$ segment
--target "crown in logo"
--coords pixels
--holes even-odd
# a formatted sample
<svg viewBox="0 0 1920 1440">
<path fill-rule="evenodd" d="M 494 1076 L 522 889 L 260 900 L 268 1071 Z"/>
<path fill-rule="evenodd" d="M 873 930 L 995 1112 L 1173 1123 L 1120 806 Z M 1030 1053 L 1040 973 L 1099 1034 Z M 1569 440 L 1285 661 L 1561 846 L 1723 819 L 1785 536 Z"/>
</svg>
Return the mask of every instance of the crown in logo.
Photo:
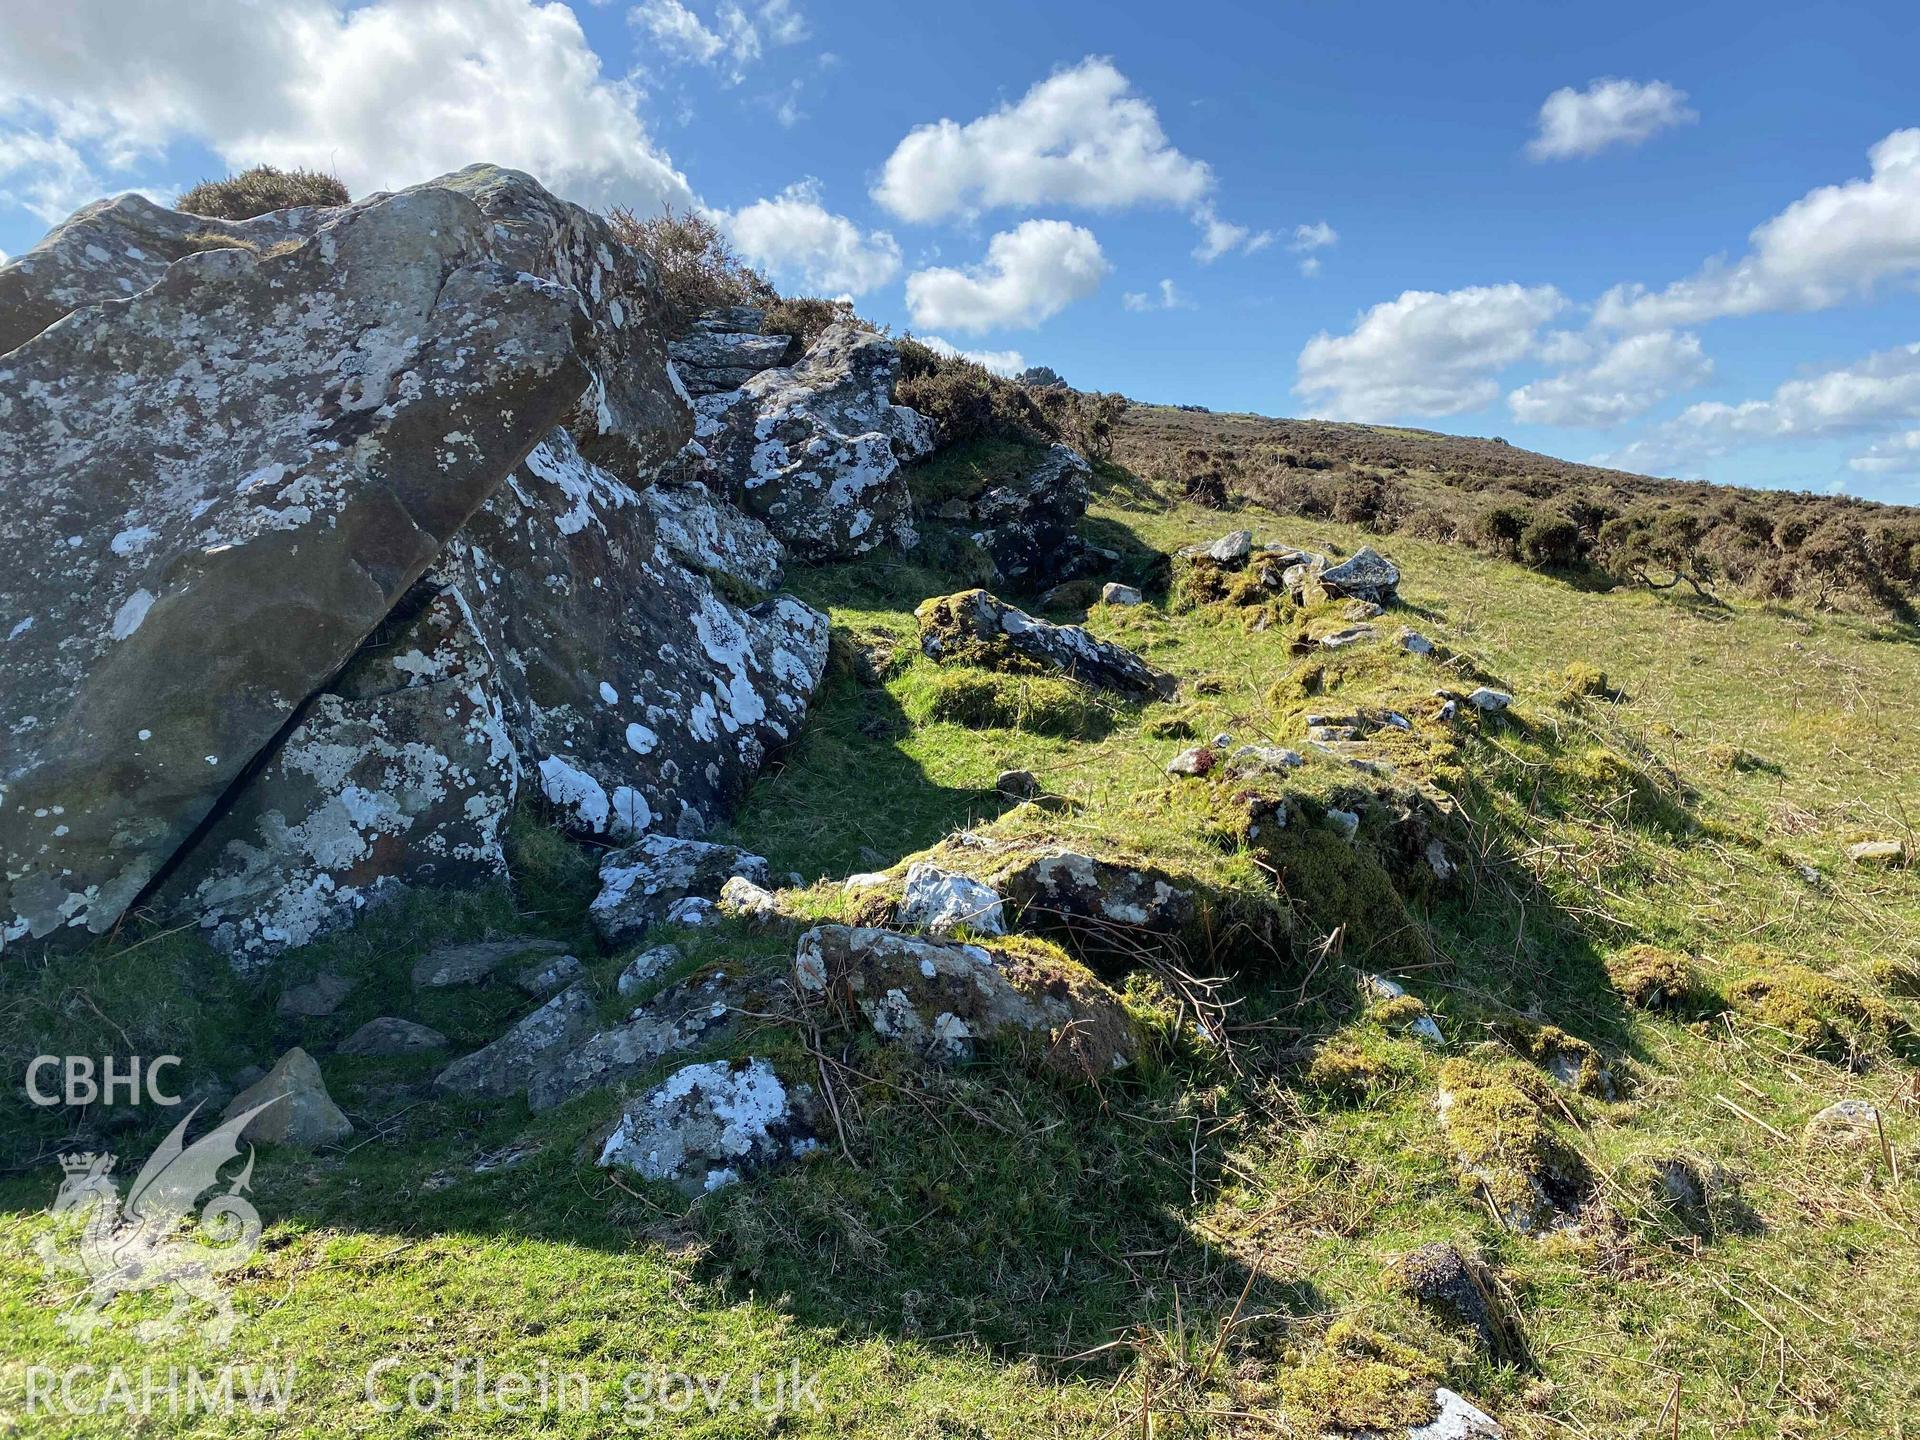
<svg viewBox="0 0 1920 1440">
<path fill-rule="evenodd" d="M 91 1152 L 62 1154 L 59 1159 L 65 1172 L 70 1175 L 105 1174 L 111 1171 L 116 1159 L 112 1154 L 101 1155 Z"/>
</svg>

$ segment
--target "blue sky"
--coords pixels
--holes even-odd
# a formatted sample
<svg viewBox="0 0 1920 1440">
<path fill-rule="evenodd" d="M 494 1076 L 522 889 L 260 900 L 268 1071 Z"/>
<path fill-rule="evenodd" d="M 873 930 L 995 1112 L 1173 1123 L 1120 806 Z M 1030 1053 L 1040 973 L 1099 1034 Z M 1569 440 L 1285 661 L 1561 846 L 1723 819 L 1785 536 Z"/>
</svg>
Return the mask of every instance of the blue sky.
<svg viewBox="0 0 1920 1440">
<path fill-rule="evenodd" d="M 929 7 L 808 0 L 673 0 L 542 6 L 523 0 L 290 0 L 160 5 L 126 0 L 11 0 L 0 15 L 0 251 L 18 254 L 78 202 L 131 187 L 160 196 L 250 160 L 325 165 L 360 191 L 414 182 L 476 158 L 520 165 L 586 204 L 702 204 L 789 290 L 852 293 L 869 317 L 997 359 L 1051 364 L 1076 385 L 1210 407 L 1424 425 L 1657 472 L 1920 501 L 1920 89 L 1920 5 L 1293 4 L 1181 10 L 1123 2 Z"/>
</svg>

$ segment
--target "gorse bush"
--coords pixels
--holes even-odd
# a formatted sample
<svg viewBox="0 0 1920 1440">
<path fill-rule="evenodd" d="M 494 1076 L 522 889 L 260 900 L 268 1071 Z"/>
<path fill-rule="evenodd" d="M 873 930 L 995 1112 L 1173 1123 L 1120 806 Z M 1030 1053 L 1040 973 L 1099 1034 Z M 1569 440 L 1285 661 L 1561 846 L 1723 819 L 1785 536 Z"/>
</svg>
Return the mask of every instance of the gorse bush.
<svg viewBox="0 0 1920 1440">
<path fill-rule="evenodd" d="M 187 190 L 179 199 L 177 208 L 188 213 L 230 220 L 243 220 L 285 209 L 308 206 L 338 207 L 350 203 L 350 194 L 342 182 L 329 174 L 303 169 L 284 170 L 268 165 L 258 165 L 219 181 L 204 181 Z"/>
<path fill-rule="evenodd" d="M 830 326 L 837 323 L 850 323 L 861 329 L 878 332 L 878 328 L 857 315 L 850 302 L 812 297 L 800 297 L 778 300 L 767 308 L 762 328 L 766 334 L 784 334 L 794 336 L 800 349 L 808 347 Z"/>
<path fill-rule="evenodd" d="M 781 299 L 771 282 L 738 255 L 724 234 L 712 221 L 692 211 L 676 212 L 670 206 L 662 215 L 642 220 L 628 209 L 615 207 L 607 217 L 619 239 L 644 251 L 655 262 L 665 303 L 669 335 L 684 335 L 703 311 L 726 306 L 774 307 Z"/>
</svg>

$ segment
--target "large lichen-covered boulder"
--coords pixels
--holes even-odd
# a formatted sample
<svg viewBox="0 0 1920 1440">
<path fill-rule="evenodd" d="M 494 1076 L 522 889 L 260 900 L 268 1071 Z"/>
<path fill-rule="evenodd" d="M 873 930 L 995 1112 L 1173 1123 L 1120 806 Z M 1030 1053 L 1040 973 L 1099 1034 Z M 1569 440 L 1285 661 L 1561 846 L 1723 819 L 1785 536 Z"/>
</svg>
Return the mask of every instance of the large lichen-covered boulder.
<svg viewBox="0 0 1920 1440">
<path fill-rule="evenodd" d="M 476 164 L 425 183 L 469 197 L 490 222 L 485 244 L 489 259 L 569 288 L 588 327 L 583 351 L 592 378 L 567 422 L 583 456 L 635 482 L 675 455 L 692 434 L 693 417 L 687 399 L 670 377 L 665 345 L 664 306 L 654 263 L 644 252 L 619 240 L 606 219 L 553 195 L 526 173 L 489 164 Z"/>
<path fill-rule="evenodd" d="M 647 1179 L 668 1182 L 693 1197 L 787 1163 L 817 1148 L 814 1093 L 809 1085 L 786 1082 L 766 1059 L 750 1057 L 734 1061 L 716 1061 L 685 1066 L 629 1104 L 597 1147 L 597 1164 L 624 1168 Z"/>
<path fill-rule="evenodd" d="M 1122 646 L 1098 639 L 1082 625 L 1059 625 L 1033 617 L 981 588 L 926 600 L 916 610 L 922 652 L 937 661 L 981 664 L 989 667 L 1058 672 L 1087 685 L 1111 690 L 1137 700 L 1171 698 L 1178 686 L 1175 677 L 1152 666 Z"/>
<path fill-rule="evenodd" d="M 171 210 L 134 192 L 88 204 L 57 226 L 30 250 L 0 266 L 0 355 L 12 351 L 76 309 L 108 300 L 126 299 L 154 285 L 172 263 L 188 255 L 225 247 L 261 253 L 304 239 L 337 212 L 316 206 L 285 210 L 238 222 Z"/>
<path fill-rule="evenodd" d="M 766 757 L 795 731 L 825 665 L 826 619 L 787 596 L 742 609 L 676 553 L 704 549 L 716 563 L 765 575 L 779 547 L 756 523 L 694 487 L 674 491 L 672 544 L 646 497 L 580 455 L 565 428 L 554 430 L 465 527 L 364 654 L 326 690 L 170 879 L 160 909 L 197 920 L 217 946 L 244 964 L 343 924 L 369 903 L 409 886 L 463 884 L 504 875 L 503 825 L 523 787 L 531 787 L 575 832 L 624 840 L 657 828 L 697 834 L 728 813 Z"/>
<path fill-rule="evenodd" d="M 883 337 L 843 322 L 829 327 L 794 365 L 758 372 L 738 388 L 702 396 L 696 402 L 696 432 L 724 494 L 760 519 L 798 556 L 811 560 L 852 557 L 885 545 L 906 550 L 916 543 L 911 498 L 900 465 L 932 449 L 933 428 L 923 415 L 891 401 L 901 362 L 894 344 Z"/>
<path fill-rule="evenodd" d="M 1401 577 L 1397 566 L 1370 546 L 1363 546 L 1345 561 L 1322 571 L 1316 577 L 1320 587 L 1327 595 L 1385 605 L 1397 599 L 1397 588 Z"/>
<path fill-rule="evenodd" d="M 467 198 L 428 187 L 344 211 L 296 250 L 264 257 L 232 247 L 189 256 L 124 304 L 85 307 L 0 360 L 0 469 L 12 477 L 0 525 L 0 633 L 9 683 L 0 689 L 0 927 L 8 937 L 111 926 L 315 689 L 338 671 L 531 447 L 569 411 L 589 380 L 581 352 L 587 325 L 569 291 L 485 259 L 489 221 Z"/>
<path fill-rule="evenodd" d="M 1008 938 L 985 946 L 903 934 L 878 928 L 825 925 L 802 934 L 795 953 L 795 979 L 802 993 L 820 996 L 857 1012 L 878 1035 L 940 1064 L 971 1059 L 977 1041 L 1017 1031 L 1036 1036 L 1044 1043 L 1046 1067 L 1094 1079 L 1129 1064 L 1134 1054 L 1132 1029 L 1118 997 L 1084 968 L 1043 942 Z"/>
</svg>

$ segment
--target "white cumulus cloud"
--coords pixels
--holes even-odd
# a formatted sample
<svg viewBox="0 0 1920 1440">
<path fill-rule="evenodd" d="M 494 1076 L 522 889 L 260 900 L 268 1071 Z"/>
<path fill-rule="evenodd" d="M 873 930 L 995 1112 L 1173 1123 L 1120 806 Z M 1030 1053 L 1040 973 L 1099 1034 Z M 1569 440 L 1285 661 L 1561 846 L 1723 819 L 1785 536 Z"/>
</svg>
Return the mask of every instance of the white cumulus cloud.
<svg viewBox="0 0 1920 1440">
<path fill-rule="evenodd" d="M 1029 328 L 1051 317 L 1073 302 L 1095 292 L 1110 268 L 1095 237 L 1087 229 L 1059 220 L 1031 220 L 991 238 L 983 264 L 965 269 L 938 267 L 913 272 L 906 281 L 906 299 L 915 326 L 977 331 L 995 328 Z"/>
<path fill-rule="evenodd" d="M 883 231 L 867 233 L 847 217 L 830 212 L 821 204 L 819 182 L 809 179 L 788 187 L 775 197 L 758 201 L 719 218 L 739 251 L 750 263 L 772 272 L 776 279 L 796 281 L 811 293 L 861 295 L 891 281 L 901 268 L 901 251 L 891 234 Z"/>
<path fill-rule="evenodd" d="M 1203 263 L 1209 263 L 1236 250 L 1249 254 L 1255 253 L 1271 244 L 1274 237 L 1270 230 L 1254 231 L 1249 227 L 1221 219 L 1210 202 L 1196 208 L 1192 215 L 1193 223 L 1201 229 L 1202 237 L 1192 254 Z"/>
<path fill-rule="evenodd" d="M 1154 108 L 1107 59 L 1091 57 L 1035 85 L 1019 101 L 962 125 L 948 118 L 912 129 L 889 156 L 872 196 L 889 211 L 908 221 L 929 222 L 992 208 L 1071 204 L 1097 209 L 1119 209 L 1142 203 L 1194 207 L 1211 188 L 1212 176 L 1206 163 L 1185 156 L 1169 142 Z"/>
<path fill-rule="evenodd" d="M 1715 263 L 1657 292 L 1640 285 L 1616 286 L 1596 305 L 1596 323 L 1623 328 L 1663 328 L 1700 323 L 1717 317 L 1827 308 L 1868 292 L 1880 281 L 1920 273 L 1920 127 L 1891 132 L 1869 151 L 1870 177 L 1814 189 L 1751 232 L 1749 253 L 1731 264 Z"/>
<path fill-rule="evenodd" d="M 1163 278 L 1153 292 L 1127 292 L 1122 296 L 1125 309 L 1136 312 L 1188 308 L 1190 303 L 1171 279 Z"/>
<path fill-rule="evenodd" d="M 1303 223 L 1296 225 L 1289 249 L 1302 257 L 1299 262 L 1300 274 L 1311 279 L 1320 273 L 1323 261 L 1316 251 L 1332 247 L 1338 243 L 1338 232 L 1325 220 L 1310 223 Z"/>
<path fill-rule="evenodd" d="M 1337 337 L 1323 332 L 1309 340 L 1299 355 L 1296 393 L 1309 400 L 1318 416 L 1341 419 L 1383 420 L 1397 415 L 1448 415 L 1478 408 L 1499 398 L 1498 372 L 1534 351 L 1538 329 L 1567 305 L 1557 288 L 1510 283 L 1444 292 L 1411 291 L 1367 309 L 1349 333 Z"/>
<path fill-rule="evenodd" d="M 681 63 L 697 63 L 721 70 L 729 84 L 740 83 L 749 67 L 763 56 L 764 41 L 780 45 L 795 43 L 809 34 L 805 19 L 788 0 L 771 0 L 759 8 L 758 19 L 734 0 L 722 0 L 709 24 L 680 0 L 643 0 L 629 11 L 628 20 L 652 40 L 666 60 Z"/>
<path fill-rule="evenodd" d="M 1920 428 L 1894 435 L 1870 447 L 1860 455 L 1852 457 L 1848 462 L 1849 467 L 1858 473 L 1873 474 L 1920 474 Z"/>
<path fill-rule="evenodd" d="M 940 355 L 965 359 L 1003 376 L 1013 377 L 1026 368 L 1024 356 L 1019 350 L 977 350 L 963 349 L 936 335 L 917 337 L 920 342 Z"/>
<path fill-rule="evenodd" d="M 694 203 L 689 184 L 651 140 L 637 113 L 638 94 L 627 82 L 605 76 L 572 11 L 562 4 L 517 0 L 382 0 L 351 6 L 327 0 L 279 0 L 269 5 L 129 5 L 111 0 L 11 0 L 0 12 L 0 110 L 110 171 L 160 156 L 175 139 L 198 140 L 234 167 L 258 162 L 315 167 L 337 173 L 356 193 L 414 183 L 482 158 L 528 170 L 569 198 L 596 205 L 623 203 L 644 211 Z M 8 179 L 13 195 L 59 181 L 55 163 Z"/>
<path fill-rule="evenodd" d="M 1694 334 L 1658 331 L 1621 338 L 1590 362 L 1517 388 L 1507 396 L 1514 418 L 1526 423 L 1607 428 L 1642 414 L 1670 395 L 1706 381 L 1713 367 Z M 1557 335 L 1549 340 L 1552 353 L 1566 355 L 1573 348 L 1569 341 Z"/>
<path fill-rule="evenodd" d="M 1920 412 L 1920 342 L 1869 355 L 1856 363 L 1783 383 L 1769 397 L 1737 403 L 1705 402 L 1688 407 L 1672 423 L 1671 430 L 1677 435 L 1726 444 L 1827 436 L 1912 421 Z"/>
<path fill-rule="evenodd" d="M 1539 109 L 1537 132 L 1528 145 L 1528 152 L 1536 161 L 1588 156 L 1615 144 L 1640 144 L 1663 129 L 1697 121 L 1699 115 L 1686 106 L 1687 94 L 1660 80 L 1645 83 L 1607 77 L 1593 82 L 1583 91 L 1567 87 L 1553 92 Z"/>
</svg>

